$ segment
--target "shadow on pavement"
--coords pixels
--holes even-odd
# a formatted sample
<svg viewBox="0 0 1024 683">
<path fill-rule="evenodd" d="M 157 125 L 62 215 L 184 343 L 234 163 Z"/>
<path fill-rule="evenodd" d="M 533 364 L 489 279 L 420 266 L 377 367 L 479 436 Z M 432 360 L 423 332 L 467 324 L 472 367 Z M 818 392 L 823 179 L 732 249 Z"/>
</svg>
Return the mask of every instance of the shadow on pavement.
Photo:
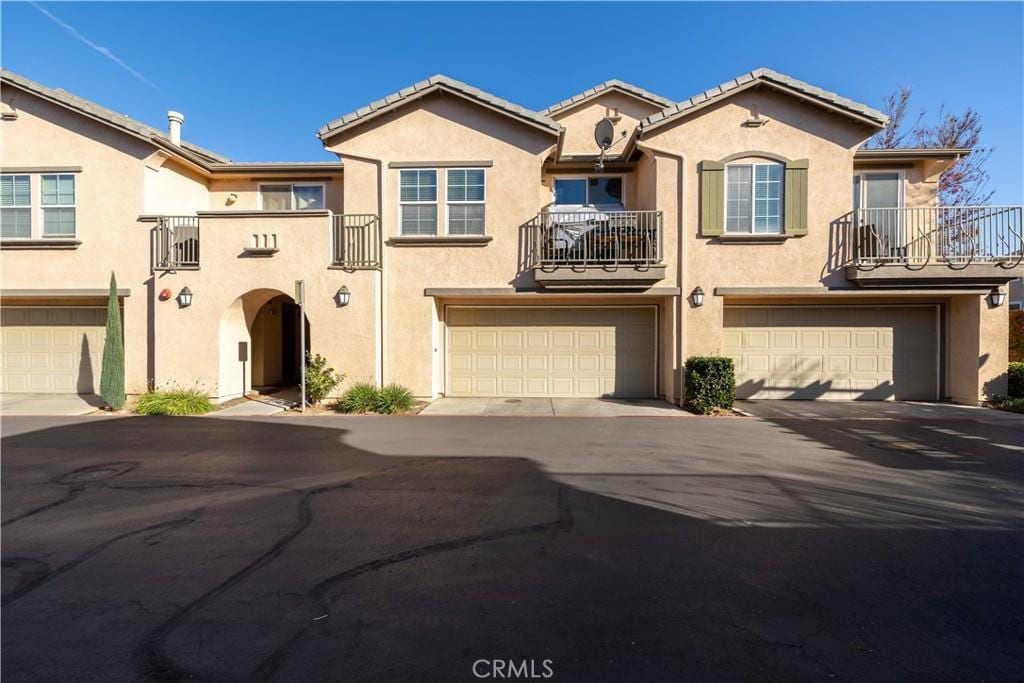
<svg viewBox="0 0 1024 683">
<path fill-rule="evenodd" d="M 95 419 L 19 433 L 3 439 L 3 667 L 6 680 L 74 679 L 229 680 L 470 680 L 475 659 L 551 660 L 556 680 L 805 679 L 1010 679 L 1021 671 L 1024 606 L 1019 518 L 1011 514 L 1023 489 L 1020 467 L 994 450 L 975 457 L 1007 490 L 991 491 L 1008 509 L 940 516 L 943 501 L 879 496 L 842 481 L 833 487 L 749 471 L 698 473 L 548 472 L 507 440 L 507 456 L 477 453 L 463 442 L 443 458 L 373 449 L 373 435 L 351 438 L 366 425 L 385 430 L 446 429 L 444 419 L 313 422 L 146 418 Z M 822 440 L 854 463 L 869 459 L 857 438 L 882 438 L 786 422 L 789 438 Z M 683 440 L 693 421 L 651 421 L 644 439 Z M 877 524 L 859 510 L 876 504 L 900 509 Z M 573 422 L 557 421 L 567 431 L 561 449 L 572 449 Z M 797 516 L 771 517 L 779 499 Z M 750 509 L 749 524 L 736 523 L 735 507 Z"/>
</svg>

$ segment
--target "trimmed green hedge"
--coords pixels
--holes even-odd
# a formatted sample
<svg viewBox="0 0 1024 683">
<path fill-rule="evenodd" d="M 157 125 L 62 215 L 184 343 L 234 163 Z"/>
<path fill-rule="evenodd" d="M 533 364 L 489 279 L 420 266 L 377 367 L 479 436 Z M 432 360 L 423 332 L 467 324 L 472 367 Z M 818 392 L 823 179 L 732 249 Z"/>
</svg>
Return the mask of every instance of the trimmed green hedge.
<svg viewBox="0 0 1024 683">
<path fill-rule="evenodd" d="M 718 409 L 727 409 L 732 407 L 735 399 L 735 376 L 733 359 L 727 357 L 708 356 L 687 358 L 685 366 L 686 406 L 690 409 L 701 414 L 709 414 Z"/>
<path fill-rule="evenodd" d="M 1008 397 L 1011 399 L 1024 399 L 1024 362 L 1010 362 L 1008 368 Z"/>
</svg>

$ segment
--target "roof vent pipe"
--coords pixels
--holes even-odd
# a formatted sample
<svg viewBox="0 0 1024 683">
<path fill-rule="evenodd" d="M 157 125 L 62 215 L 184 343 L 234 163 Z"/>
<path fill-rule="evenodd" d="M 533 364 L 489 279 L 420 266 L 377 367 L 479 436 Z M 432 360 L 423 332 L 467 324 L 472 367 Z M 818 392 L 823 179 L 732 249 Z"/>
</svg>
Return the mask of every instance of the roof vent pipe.
<svg viewBox="0 0 1024 683">
<path fill-rule="evenodd" d="M 181 142 L 181 127 L 184 120 L 184 116 L 182 113 L 174 111 L 167 111 L 169 139 L 173 145 L 180 146 Z"/>
</svg>

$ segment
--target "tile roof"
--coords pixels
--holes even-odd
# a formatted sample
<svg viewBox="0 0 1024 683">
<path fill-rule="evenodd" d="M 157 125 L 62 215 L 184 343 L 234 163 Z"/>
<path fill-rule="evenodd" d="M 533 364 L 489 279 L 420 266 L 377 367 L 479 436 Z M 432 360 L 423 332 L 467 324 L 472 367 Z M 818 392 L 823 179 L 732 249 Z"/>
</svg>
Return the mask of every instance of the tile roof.
<svg viewBox="0 0 1024 683">
<path fill-rule="evenodd" d="M 657 94 L 617 79 L 611 79 L 546 108 L 541 113 L 549 115 L 586 100 L 607 90 L 617 89 L 664 108 L 671 106 L 673 101 Z"/>
<path fill-rule="evenodd" d="M 439 89 L 447 90 L 496 109 L 522 121 L 557 134 L 561 131 L 561 126 L 543 114 L 531 110 L 444 75 L 434 75 L 427 79 L 377 100 L 355 111 L 331 121 L 320 128 L 318 135 L 322 140 L 346 128 L 390 110 L 406 102 Z"/>
<path fill-rule="evenodd" d="M 792 90 L 837 109 L 855 118 L 862 119 L 879 126 L 886 126 L 888 117 L 880 111 L 786 75 L 766 68 L 758 68 L 671 106 L 644 119 L 640 124 L 641 130 L 660 124 L 670 119 L 725 97 L 741 89 L 755 85 L 759 82 Z"/>
<path fill-rule="evenodd" d="M 99 120 L 112 126 L 144 138 L 157 137 L 167 144 L 171 144 L 166 132 L 149 126 L 136 120 L 61 89 L 50 88 L 6 69 L 0 69 L 0 79 L 73 110 Z M 230 161 L 228 158 L 193 144 L 182 141 L 182 148 L 209 161 L 225 163 Z"/>
</svg>

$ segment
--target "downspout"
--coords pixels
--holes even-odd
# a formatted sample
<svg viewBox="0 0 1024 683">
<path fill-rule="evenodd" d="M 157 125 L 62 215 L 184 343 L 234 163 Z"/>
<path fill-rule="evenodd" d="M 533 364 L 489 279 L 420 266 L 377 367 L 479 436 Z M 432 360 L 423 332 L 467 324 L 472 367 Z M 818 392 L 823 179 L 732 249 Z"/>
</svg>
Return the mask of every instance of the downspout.
<svg viewBox="0 0 1024 683">
<path fill-rule="evenodd" d="M 680 292 L 675 301 L 677 321 L 675 353 L 676 373 L 674 391 L 679 393 L 671 397 L 672 401 L 678 405 L 683 405 L 684 349 L 685 322 L 684 317 L 684 303 L 687 299 L 684 278 L 685 241 L 684 236 L 684 179 L 685 155 L 637 140 L 636 147 L 655 156 L 660 155 L 674 159 L 677 164 L 677 177 L 676 181 L 677 191 L 677 270 L 676 275 L 680 288 Z M 657 199 L 657 188 L 655 188 L 655 196 Z"/>
</svg>

